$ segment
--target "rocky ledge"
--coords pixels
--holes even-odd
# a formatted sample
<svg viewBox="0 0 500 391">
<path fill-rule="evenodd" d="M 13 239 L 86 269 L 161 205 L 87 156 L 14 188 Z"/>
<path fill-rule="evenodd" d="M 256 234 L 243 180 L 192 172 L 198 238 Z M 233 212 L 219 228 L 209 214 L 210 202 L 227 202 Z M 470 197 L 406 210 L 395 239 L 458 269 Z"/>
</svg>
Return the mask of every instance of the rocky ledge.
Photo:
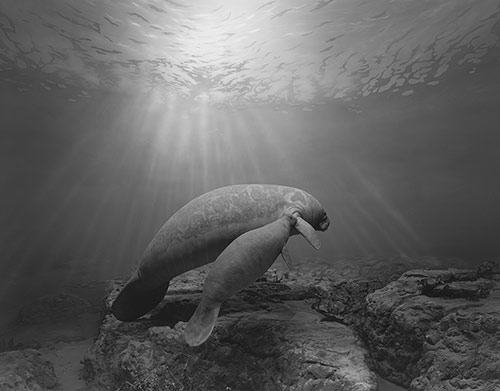
<svg viewBox="0 0 500 391">
<path fill-rule="evenodd" d="M 493 391 L 500 390 L 500 272 L 498 264 L 485 264 L 476 270 L 453 269 L 445 270 L 415 270 L 404 273 L 399 279 L 368 295 L 366 299 L 363 320 L 359 325 L 358 331 L 370 350 L 374 369 L 384 377 L 396 383 L 409 387 L 411 391 L 438 391 L 470 390 Z"/>
<path fill-rule="evenodd" d="M 193 271 L 169 288 L 169 293 L 156 311 L 148 317 L 138 322 L 125 323 L 118 321 L 110 314 L 105 317 L 98 337 L 85 363 L 87 379 L 93 387 L 129 390 L 320 390 L 376 391 L 376 377 L 367 365 L 368 352 L 350 328 L 337 322 L 325 321 L 321 315 L 312 309 L 310 303 L 318 297 L 318 288 L 296 284 L 292 287 L 283 282 L 275 281 L 272 273 L 232 298 L 223 306 L 215 329 L 208 341 L 199 347 L 191 348 L 184 341 L 183 334 L 186 324 L 201 298 L 200 282 L 204 279 L 204 271 Z M 107 299 L 108 308 L 120 287 L 119 283 Z"/>
<path fill-rule="evenodd" d="M 104 304 L 105 310 L 98 334 L 81 365 L 86 384 L 83 389 L 95 391 L 170 390 L 310 390 L 362 391 L 377 390 L 376 373 L 412 391 L 495 391 L 500 389 L 500 271 L 498 264 L 488 263 L 477 269 L 415 270 L 397 273 L 368 273 L 357 277 L 342 275 L 342 269 L 331 266 L 292 272 L 286 278 L 272 270 L 254 284 L 224 304 L 214 332 L 204 345 L 194 348 L 187 346 L 182 337 L 186 324 L 200 300 L 205 270 L 194 270 L 174 280 L 166 297 L 153 313 L 135 322 L 125 323 L 116 320 L 109 312 L 110 304 L 123 285 L 123 281 L 112 282 Z M 86 337 L 87 333 L 80 331 L 74 335 L 68 332 L 68 320 L 76 318 L 81 326 L 82 314 L 93 312 L 86 303 L 69 296 L 39 300 L 37 306 L 20 312 L 16 342 L 4 344 L 5 352 L 0 355 L 0 390 L 35 390 L 65 389 L 61 371 L 36 350 L 19 348 L 16 343 L 21 341 L 25 347 L 35 347 L 27 336 L 24 326 L 58 324 L 62 334 L 73 339 Z M 55 338 L 54 333 L 46 333 L 47 345 Z M 25 382 L 21 373 L 32 374 Z M 47 311 L 53 313 L 47 323 Z"/>
</svg>

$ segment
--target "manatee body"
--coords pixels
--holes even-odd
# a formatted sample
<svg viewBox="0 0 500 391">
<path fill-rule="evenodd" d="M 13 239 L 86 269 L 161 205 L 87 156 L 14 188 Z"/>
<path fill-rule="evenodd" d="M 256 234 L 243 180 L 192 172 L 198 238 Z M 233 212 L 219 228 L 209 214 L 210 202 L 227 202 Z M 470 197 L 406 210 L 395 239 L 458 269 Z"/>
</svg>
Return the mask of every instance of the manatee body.
<svg viewBox="0 0 500 391">
<path fill-rule="evenodd" d="M 300 215 L 302 219 L 309 223 L 313 230 L 325 230 L 330 222 L 322 206 L 313 196 L 302 190 L 286 186 L 252 184 L 229 186 L 213 190 L 192 200 L 174 214 L 162 227 L 145 250 L 137 269 L 114 301 L 111 310 L 118 320 L 131 321 L 145 314 L 156 306 L 163 299 L 171 279 L 189 270 L 211 262 L 235 239 L 245 232 L 261 227 L 281 218 L 286 210 Z M 299 233 L 295 229 L 292 234 Z"/>
<path fill-rule="evenodd" d="M 246 232 L 233 241 L 219 256 L 214 263 L 205 281 L 202 299 L 195 312 L 189 321 L 184 334 L 186 342 L 191 346 L 197 346 L 203 343 L 210 335 L 215 325 L 221 305 L 225 301 L 231 296 L 247 287 L 265 272 L 273 263 L 284 247 L 290 235 L 291 230 L 296 221 L 292 215 L 286 214 L 277 220 L 262 227 Z"/>
</svg>

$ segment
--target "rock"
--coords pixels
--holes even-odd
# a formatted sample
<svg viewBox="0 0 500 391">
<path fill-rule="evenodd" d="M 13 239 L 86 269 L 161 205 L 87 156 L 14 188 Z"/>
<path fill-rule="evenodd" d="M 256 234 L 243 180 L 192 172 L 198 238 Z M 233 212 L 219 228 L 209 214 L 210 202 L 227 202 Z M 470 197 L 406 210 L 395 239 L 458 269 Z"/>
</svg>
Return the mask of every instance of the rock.
<svg viewBox="0 0 500 391">
<path fill-rule="evenodd" d="M 417 270 L 406 272 L 397 280 L 367 296 L 365 318 L 358 329 L 371 353 L 373 365 L 381 375 L 398 384 L 410 387 L 411 391 L 471 390 L 492 391 L 500 389 L 500 270 L 498 264 L 486 264 L 475 270 Z"/>
<path fill-rule="evenodd" d="M 107 312 L 101 325 L 98 337 L 84 361 L 84 370 L 88 389 L 147 390 L 151 389 L 180 390 L 376 390 L 376 379 L 369 365 L 384 377 L 414 391 L 471 390 L 491 391 L 500 389 L 499 357 L 500 321 L 498 313 L 500 275 L 498 265 L 486 264 L 478 269 L 418 270 L 407 271 L 401 277 L 393 272 L 408 268 L 398 257 L 396 268 L 391 269 L 388 264 L 394 260 L 384 260 L 382 266 L 373 261 L 357 269 L 364 272 L 356 277 L 354 269 L 343 272 L 334 267 L 298 268 L 292 272 L 281 273 L 272 268 L 262 279 L 224 303 L 215 331 L 206 343 L 196 348 L 188 347 L 182 338 L 185 325 L 199 302 L 206 269 L 193 270 L 172 281 L 167 295 L 161 304 L 148 316 L 136 322 L 125 323 L 117 321 L 109 312 L 109 307 L 124 282 L 115 282 L 105 301 Z"/>
<path fill-rule="evenodd" d="M 59 384 L 54 371 L 54 366 L 50 361 L 44 360 L 42 356 L 38 351 L 30 349 L 6 352 L 0 354 L 0 391 L 39 391 L 60 389 Z"/>
<path fill-rule="evenodd" d="M 85 374 L 89 387 L 119 389 L 123 391 L 140 389 L 191 390 L 300 390 L 376 391 L 376 378 L 366 365 L 367 352 L 362 343 L 348 327 L 337 322 L 327 320 L 319 313 L 311 309 L 311 303 L 325 291 L 311 284 L 300 284 L 300 276 L 287 283 L 276 281 L 276 275 L 271 273 L 224 304 L 214 332 L 205 344 L 195 348 L 189 347 L 183 339 L 183 331 L 201 296 L 200 284 L 206 274 L 203 269 L 191 272 L 174 281 L 161 305 L 149 317 L 136 322 L 124 323 L 117 320 L 110 314 L 106 315 L 101 326 L 99 336 L 85 360 Z M 119 290 L 119 283 L 105 301 L 108 307 Z"/>
</svg>

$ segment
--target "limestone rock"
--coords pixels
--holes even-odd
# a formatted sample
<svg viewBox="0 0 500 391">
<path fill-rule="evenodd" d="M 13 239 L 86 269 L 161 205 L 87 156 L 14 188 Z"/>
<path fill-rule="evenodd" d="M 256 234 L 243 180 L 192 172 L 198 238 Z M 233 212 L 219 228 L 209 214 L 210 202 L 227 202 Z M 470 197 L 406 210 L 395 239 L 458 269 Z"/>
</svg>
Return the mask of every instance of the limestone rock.
<svg viewBox="0 0 500 391">
<path fill-rule="evenodd" d="M 204 278 L 204 271 L 192 271 L 190 275 L 174 282 L 160 307 L 149 317 L 135 322 L 125 323 L 118 321 L 110 314 L 105 316 L 97 339 L 85 361 L 85 372 L 89 387 L 113 387 L 124 391 L 140 389 L 191 390 L 301 390 L 376 391 L 376 378 L 366 365 L 367 352 L 361 342 L 347 326 L 331 321 L 325 321 L 321 315 L 311 309 L 308 300 L 315 300 L 318 290 L 293 282 L 290 286 L 273 280 L 273 273 L 232 298 L 223 305 L 215 330 L 206 343 L 196 348 L 189 347 L 184 341 L 183 334 L 186 322 L 194 311 L 201 297 L 200 283 Z M 106 300 L 108 307 L 119 290 L 118 285 Z"/>
<path fill-rule="evenodd" d="M 367 296 L 365 319 L 359 330 L 371 353 L 376 370 L 383 376 L 414 391 L 474 390 L 491 391 L 500 390 L 500 272 L 498 264 L 486 264 L 476 270 L 416 270 L 405 273 L 397 280 Z"/>
<path fill-rule="evenodd" d="M 30 349 L 21 350 L 5 352 L 0 354 L 0 391 L 36 391 L 55 390 L 60 389 L 58 381 L 55 374 L 53 365 L 50 361 L 44 360 L 42 356 L 38 351 Z"/>
</svg>

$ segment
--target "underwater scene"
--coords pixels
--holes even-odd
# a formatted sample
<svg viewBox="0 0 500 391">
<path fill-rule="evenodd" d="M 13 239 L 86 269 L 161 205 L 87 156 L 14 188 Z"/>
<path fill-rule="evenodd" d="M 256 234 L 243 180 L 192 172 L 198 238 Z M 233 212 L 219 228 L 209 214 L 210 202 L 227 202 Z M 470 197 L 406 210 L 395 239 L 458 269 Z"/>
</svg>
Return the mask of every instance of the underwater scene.
<svg viewBox="0 0 500 391">
<path fill-rule="evenodd" d="M 205 0 L 43 0 L 1 0 L 0 11 L 0 390 L 127 391 L 173 390 L 500 391 L 500 5 L 499 0 Z"/>
</svg>

